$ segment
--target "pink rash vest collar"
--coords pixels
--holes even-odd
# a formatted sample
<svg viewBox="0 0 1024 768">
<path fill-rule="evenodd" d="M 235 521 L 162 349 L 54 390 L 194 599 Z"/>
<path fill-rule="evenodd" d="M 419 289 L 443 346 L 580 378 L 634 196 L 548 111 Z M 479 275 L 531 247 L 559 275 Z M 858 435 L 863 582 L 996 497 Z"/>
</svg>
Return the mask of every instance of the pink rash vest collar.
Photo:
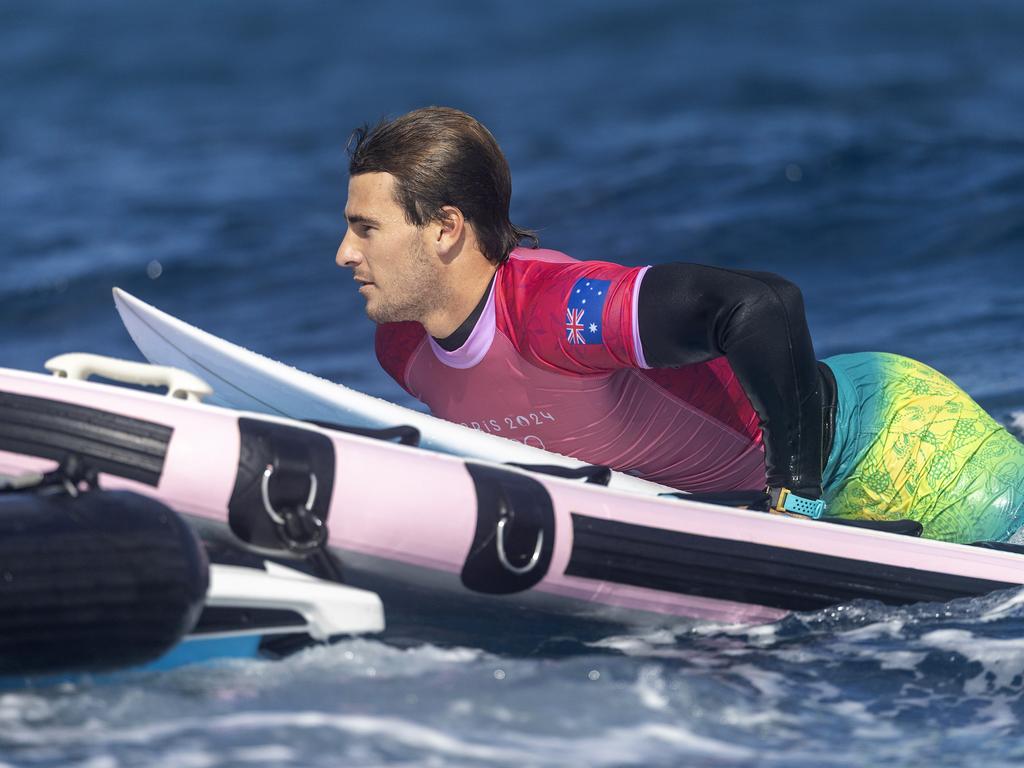
<svg viewBox="0 0 1024 768">
<path fill-rule="evenodd" d="M 427 333 L 427 340 L 435 356 L 440 362 L 449 367 L 459 369 L 465 369 L 472 368 L 480 362 L 490 349 L 496 330 L 495 293 L 497 278 L 491 284 L 486 303 L 475 326 L 464 344 L 457 349 L 452 351 L 445 350 Z"/>
</svg>

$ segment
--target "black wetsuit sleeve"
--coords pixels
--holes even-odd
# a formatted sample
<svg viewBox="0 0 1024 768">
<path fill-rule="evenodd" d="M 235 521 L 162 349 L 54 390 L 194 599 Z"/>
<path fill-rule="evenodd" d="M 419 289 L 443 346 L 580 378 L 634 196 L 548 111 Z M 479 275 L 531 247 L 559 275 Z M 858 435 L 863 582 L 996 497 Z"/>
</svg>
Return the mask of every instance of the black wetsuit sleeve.
<svg viewBox="0 0 1024 768">
<path fill-rule="evenodd" d="M 772 487 L 785 486 L 801 496 L 820 497 L 822 437 L 821 396 L 816 362 L 799 288 L 775 274 L 716 268 L 692 264 L 674 263 L 654 266 L 644 275 L 638 298 L 639 333 L 646 362 L 653 368 L 680 367 L 725 355 L 759 418 L 765 447 L 767 482 Z"/>
</svg>

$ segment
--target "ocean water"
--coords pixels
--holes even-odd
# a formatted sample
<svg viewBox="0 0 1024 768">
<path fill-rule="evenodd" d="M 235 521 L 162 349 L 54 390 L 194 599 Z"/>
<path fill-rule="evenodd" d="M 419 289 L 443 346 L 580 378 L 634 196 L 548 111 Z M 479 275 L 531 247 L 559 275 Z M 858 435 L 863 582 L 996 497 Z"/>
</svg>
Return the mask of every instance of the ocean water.
<svg viewBox="0 0 1024 768">
<path fill-rule="evenodd" d="M 875 348 L 914 356 L 951 376 L 1002 421 L 1024 431 L 1024 181 L 1024 7 L 1017 2 L 715 2 L 326 3 L 309 0 L 144 4 L 118 0 L 0 3 L 0 365 L 38 371 L 51 355 L 74 350 L 137 358 L 112 308 L 114 284 L 219 335 L 329 378 L 411 406 L 408 396 L 377 368 L 361 299 L 332 258 L 344 229 L 347 136 L 355 126 L 430 103 L 458 106 L 482 118 L 500 141 L 513 168 L 515 220 L 540 231 L 542 244 L 576 255 L 635 264 L 683 260 L 780 272 L 802 286 L 818 356 Z M 947 605 L 894 609 L 862 603 L 753 628 L 694 626 L 646 636 L 615 637 L 540 657 L 426 645 L 399 648 L 363 638 L 288 659 L 130 677 L 118 683 L 0 694 L 0 765 L 106 766 L 337 765 L 689 765 L 708 766 L 1011 765 L 1024 758 L 1024 609 L 1010 593 Z"/>
</svg>

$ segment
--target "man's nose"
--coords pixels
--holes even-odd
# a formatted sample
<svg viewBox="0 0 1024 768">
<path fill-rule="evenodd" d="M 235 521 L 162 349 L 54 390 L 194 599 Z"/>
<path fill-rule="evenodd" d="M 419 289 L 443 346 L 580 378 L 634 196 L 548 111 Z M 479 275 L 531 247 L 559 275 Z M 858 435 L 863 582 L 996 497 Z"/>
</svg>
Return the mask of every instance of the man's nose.
<svg viewBox="0 0 1024 768">
<path fill-rule="evenodd" d="M 347 231 L 345 236 L 339 246 L 336 255 L 336 264 L 340 267 L 354 267 L 363 261 L 363 257 L 358 248 L 353 247 L 350 241 L 350 232 Z"/>
</svg>

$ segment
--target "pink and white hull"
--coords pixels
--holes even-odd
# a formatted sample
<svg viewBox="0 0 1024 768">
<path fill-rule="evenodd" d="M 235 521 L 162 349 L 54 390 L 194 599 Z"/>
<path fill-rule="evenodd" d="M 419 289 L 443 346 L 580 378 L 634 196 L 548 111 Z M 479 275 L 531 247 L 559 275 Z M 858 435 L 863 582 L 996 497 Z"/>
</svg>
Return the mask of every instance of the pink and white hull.
<svg viewBox="0 0 1024 768">
<path fill-rule="evenodd" d="M 179 400 L 121 387 L 0 369 L 0 474 L 47 470 L 71 452 L 98 469 L 101 486 L 151 495 L 183 514 L 229 527 L 241 540 L 261 550 L 281 549 L 283 540 L 273 514 L 293 508 L 326 525 L 328 546 L 341 562 L 347 582 L 381 592 L 389 622 L 428 624 L 437 607 L 489 621 L 544 614 L 579 621 L 662 624 L 684 619 L 742 622 L 772 621 L 793 610 L 809 610 L 864 597 L 895 604 L 977 595 L 1024 583 L 1024 559 L 1018 554 L 680 500 L 643 496 L 505 466 L 473 462 L 387 441 L 308 424 Z"/>
</svg>

